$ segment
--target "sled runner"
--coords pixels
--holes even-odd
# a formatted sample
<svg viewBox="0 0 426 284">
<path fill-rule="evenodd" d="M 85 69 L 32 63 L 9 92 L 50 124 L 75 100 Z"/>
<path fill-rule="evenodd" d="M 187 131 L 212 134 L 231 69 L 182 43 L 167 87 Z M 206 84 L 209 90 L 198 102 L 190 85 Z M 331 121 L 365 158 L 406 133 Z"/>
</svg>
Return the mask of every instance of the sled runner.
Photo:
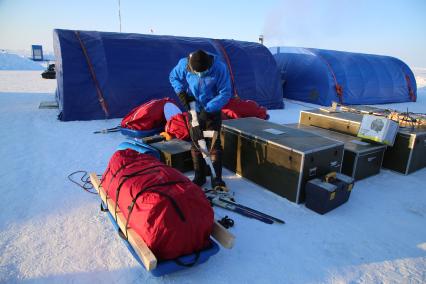
<svg viewBox="0 0 426 284">
<path fill-rule="evenodd" d="M 131 138 L 141 138 L 146 137 L 157 134 L 163 131 L 163 128 L 156 128 L 148 130 L 135 130 L 127 128 L 121 127 L 120 129 L 120 133 L 125 136 L 127 136 Z"/>
</svg>

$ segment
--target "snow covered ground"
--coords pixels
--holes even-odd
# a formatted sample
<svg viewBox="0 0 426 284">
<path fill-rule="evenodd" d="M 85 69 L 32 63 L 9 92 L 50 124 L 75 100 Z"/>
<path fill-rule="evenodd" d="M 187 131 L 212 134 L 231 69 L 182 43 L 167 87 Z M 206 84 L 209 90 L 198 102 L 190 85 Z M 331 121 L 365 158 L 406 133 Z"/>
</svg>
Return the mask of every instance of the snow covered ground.
<svg viewBox="0 0 426 284">
<path fill-rule="evenodd" d="M 41 75 L 42 71 L 19 71 L 15 70 L 11 71 L 0 70 L 0 92 L 23 93 L 47 93 L 51 94 L 55 92 L 56 88 L 56 80 L 46 79 L 42 79 Z"/>
<path fill-rule="evenodd" d="M 4 51 L 0 51 L 0 70 L 42 70 L 44 69 L 40 62 L 36 62 L 29 59 L 28 57 Z"/>
<path fill-rule="evenodd" d="M 0 195 L 2 199 L 0 210 L 0 282 L 9 283 L 198 283 L 426 283 L 426 169 L 404 176 L 384 169 L 380 174 L 357 183 L 348 203 L 322 217 L 300 205 L 294 204 L 225 170 L 226 180 L 239 202 L 264 211 L 285 220 L 286 225 L 269 225 L 215 208 L 218 218 L 229 214 L 237 224 L 231 231 L 237 238 L 233 250 L 222 249 L 205 264 L 160 278 L 151 277 L 131 256 L 104 213 L 99 211 L 99 198 L 83 191 L 67 180 L 67 174 L 80 169 L 101 173 L 117 145 L 124 139 L 120 134 L 94 135 L 92 131 L 117 125 L 119 120 L 79 122 L 61 122 L 56 120 L 57 110 L 39 110 L 40 101 L 53 100 L 54 80 L 42 80 L 38 72 L 0 72 Z M 277 122 L 297 122 L 300 109 L 310 108 L 308 104 L 286 101 L 286 110 L 271 111 L 271 120 Z M 426 89 L 419 91 L 418 102 L 391 106 L 398 108 L 426 112 Z"/>
</svg>

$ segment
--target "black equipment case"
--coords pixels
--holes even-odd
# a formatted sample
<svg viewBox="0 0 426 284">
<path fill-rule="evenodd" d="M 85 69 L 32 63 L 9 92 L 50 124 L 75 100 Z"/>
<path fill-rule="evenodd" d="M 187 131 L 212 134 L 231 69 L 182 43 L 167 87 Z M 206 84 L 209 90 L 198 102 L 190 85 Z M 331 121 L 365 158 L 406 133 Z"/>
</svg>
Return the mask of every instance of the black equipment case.
<svg viewBox="0 0 426 284">
<path fill-rule="evenodd" d="M 324 214 L 330 211 L 347 202 L 350 196 L 350 194 L 354 185 L 354 179 L 350 177 L 343 174 L 335 173 L 330 173 L 323 179 L 318 178 L 308 181 L 306 185 L 306 201 L 305 206 L 310 209 L 320 214 Z"/>
<path fill-rule="evenodd" d="M 413 129 L 400 127 L 399 131 L 396 137 L 393 147 L 388 147 L 385 153 L 383 163 L 383 167 L 402 173 L 406 175 L 423 168 L 426 167 L 426 129 Z"/>
<path fill-rule="evenodd" d="M 404 174 L 409 174 L 426 166 L 426 129 L 419 129 L 408 127 L 400 127 L 393 146 L 386 149 L 382 165 L 385 168 Z M 300 112 L 299 123 L 306 125 L 314 126 L 356 136 L 359 130 L 362 119 L 362 114 L 347 112 L 326 112 L 319 109 L 305 110 Z"/>
<path fill-rule="evenodd" d="M 340 171 L 343 154 L 343 143 L 325 138 L 318 135 L 255 118 L 243 118 L 239 119 L 222 121 L 222 144 L 224 148 L 223 159 L 224 166 L 230 170 L 296 203 L 304 202 L 305 198 L 304 188 L 307 181 L 316 177 L 323 176 L 332 171 Z"/>
<path fill-rule="evenodd" d="M 182 172 L 185 172 L 193 170 L 193 165 L 190 151 L 191 147 L 191 143 L 189 142 L 177 139 L 173 139 L 168 141 L 163 141 L 150 144 L 153 147 L 159 151 L 162 162 L 172 167 L 177 169 Z"/>
<path fill-rule="evenodd" d="M 286 126 L 301 130 L 310 132 L 331 139 L 339 141 L 344 143 L 344 152 L 342 166 L 342 173 L 351 177 L 357 180 L 359 180 L 379 173 L 382 165 L 383 156 L 387 146 L 384 145 L 366 142 L 360 138 L 337 132 L 316 127 L 296 123 L 294 124 L 284 124 Z"/>
</svg>

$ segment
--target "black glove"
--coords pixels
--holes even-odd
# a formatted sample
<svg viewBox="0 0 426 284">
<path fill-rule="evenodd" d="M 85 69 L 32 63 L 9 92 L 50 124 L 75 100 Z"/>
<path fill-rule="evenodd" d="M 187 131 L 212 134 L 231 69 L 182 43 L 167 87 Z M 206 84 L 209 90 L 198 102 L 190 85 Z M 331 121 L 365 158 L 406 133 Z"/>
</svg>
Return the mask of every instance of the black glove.
<svg viewBox="0 0 426 284">
<path fill-rule="evenodd" d="M 183 106 L 187 108 L 189 111 L 189 103 L 195 100 L 193 99 L 195 98 L 188 96 L 189 95 L 185 92 L 180 92 L 178 95 L 179 99 Z"/>
<path fill-rule="evenodd" d="M 202 110 L 198 113 L 198 117 L 199 121 L 203 121 L 205 122 L 211 117 L 211 113 L 209 113 L 203 109 L 200 109 Z"/>
<path fill-rule="evenodd" d="M 221 120 L 221 111 L 215 112 L 207 112 L 207 111 L 203 109 L 202 108 L 198 114 L 198 119 L 201 120 L 206 121 L 211 120 L 216 121 Z"/>
<path fill-rule="evenodd" d="M 199 122 L 204 125 L 205 125 L 206 129 L 211 130 L 219 131 L 221 128 L 222 121 L 221 116 L 221 111 L 215 112 L 208 112 L 203 109 L 199 112 L 198 116 Z"/>
</svg>

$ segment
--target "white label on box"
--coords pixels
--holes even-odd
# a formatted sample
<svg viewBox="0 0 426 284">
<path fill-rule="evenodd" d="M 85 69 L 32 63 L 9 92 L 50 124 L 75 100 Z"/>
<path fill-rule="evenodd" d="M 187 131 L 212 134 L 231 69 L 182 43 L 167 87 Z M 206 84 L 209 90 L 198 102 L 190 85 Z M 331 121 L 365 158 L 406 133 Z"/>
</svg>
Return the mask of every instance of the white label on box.
<svg viewBox="0 0 426 284">
<path fill-rule="evenodd" d="M 271 134 L 278 135 L 284 134 L 286 132 L 277 129 L 270 128 L 262 130 Z"/>
<path fill-rule="evenodd" d="M 386 118 L 372 115 L 364 115 L 361 124 L 358 134 L 358 137 L 389 145 L 393 145 L 398 129 L 398 123 Z"/>
</svg>

